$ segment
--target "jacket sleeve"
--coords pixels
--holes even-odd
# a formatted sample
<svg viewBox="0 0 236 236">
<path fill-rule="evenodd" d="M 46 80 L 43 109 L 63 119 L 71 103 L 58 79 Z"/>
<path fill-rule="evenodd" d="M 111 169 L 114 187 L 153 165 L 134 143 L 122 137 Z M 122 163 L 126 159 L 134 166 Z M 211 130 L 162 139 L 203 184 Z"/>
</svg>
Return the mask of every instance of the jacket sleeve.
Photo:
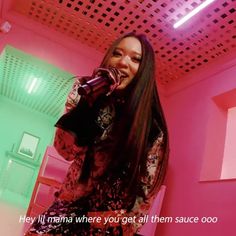
<svg viewBox="0 0 236 236">
<path fill-rule="evenodd" d="M 134 232 L 139 233 L 139 231 L 144 223 L 141 223 L 137 220 L 141 217 L 148 215 L 150 209 L 155 197 L 156 197 L 157 191 L 154 195 L 153 193 L 150 197 L 150 190 L 151 190 L 155 180 L 159 174 L 161 167 L 162 161 L 164 157 L 163 138 L 163 133 L 161 132 L 159 136 L 158 136 L 149 150 L 147 158 L 146 167 L 147 171 L 145 176 L 141 179 L 141 186 L 144 192 L 145 196 L 146 197 L 137 197 L 134 206 L 131 211 L 132 212 L 127 213 L 131 216 L 136 216 L 136 220 L 134 224 L 132 224 L 133 229 L 131 230 Z"/>
<path fill-rule="evenodd" d="M 74 159 L 87 151 L 87 146 L 78 146 L 76 143 L 76 139 L 75 134 L 74 136 L 72 132 L 69 132 L 56 124 L 57 129 L 56 130 L 54 140 L 54 146 L 59 154 L 67 160 L 70 161 L 74 160 Z M 63 114 L 68 114 L 77 106 L 81 99 L 81 97 L 78 93 L 78 88 L 80 84 L 80 79 L 76 79 L 71 90 L 68 95 L 66 100 L 65 107 L 65 113 Z"/>
</svg>

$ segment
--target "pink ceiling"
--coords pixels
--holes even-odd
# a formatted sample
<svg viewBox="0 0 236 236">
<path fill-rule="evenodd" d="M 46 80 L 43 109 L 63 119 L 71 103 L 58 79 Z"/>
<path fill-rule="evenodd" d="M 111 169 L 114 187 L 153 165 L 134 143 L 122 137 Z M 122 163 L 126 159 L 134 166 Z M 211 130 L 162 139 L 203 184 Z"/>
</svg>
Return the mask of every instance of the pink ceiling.
<svg viewBox="0 0 236 236">
<path fill-rule="evenodd" d="M 100 51 L 104 52 L 113 39 L 126 32 L 135 31 L 139 33 L 145 33 L 152 43 L 155 49 L 157 60 L 159 82 L 163 85 L 167 85 L 195 71 L 215 62 L 234 55 L 236 51 L 236 0 L 216 0 L 201 12 L 184 25 L 177 29 L 172 28 L 174 23 L 200 4 L 206 0 L 120 0 L 116 1 L 108 0 L 18 0 L 12 0 L 10 5 L 4 7 L 3 15 L 7 18 L 8 12 L 14 11 L 25 17 L 68 36 Z"/>
</svg>

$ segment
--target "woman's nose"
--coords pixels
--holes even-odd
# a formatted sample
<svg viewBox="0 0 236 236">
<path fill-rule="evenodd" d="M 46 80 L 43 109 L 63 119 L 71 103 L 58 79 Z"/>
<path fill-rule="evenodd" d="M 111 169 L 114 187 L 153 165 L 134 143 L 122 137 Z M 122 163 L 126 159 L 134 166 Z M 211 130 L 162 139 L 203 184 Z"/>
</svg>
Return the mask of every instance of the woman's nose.
<svg viewBox="0 0 236 236">
<path fill-rule="evenodd" d="M 128 56 L 123 56 L 119 59 L 118 64 L 119 64 L 123 66 L 128 66 L 129 62 L 129 60 Z"/>
</svg>

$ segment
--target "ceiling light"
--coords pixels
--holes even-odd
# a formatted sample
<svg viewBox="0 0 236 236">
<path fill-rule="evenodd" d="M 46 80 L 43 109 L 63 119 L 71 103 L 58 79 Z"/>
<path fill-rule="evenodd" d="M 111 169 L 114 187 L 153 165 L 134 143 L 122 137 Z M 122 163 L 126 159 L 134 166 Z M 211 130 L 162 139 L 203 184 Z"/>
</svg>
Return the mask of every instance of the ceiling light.
<svg viewBox="0 0 236 236">
<path fill-rule="evenodd" d="M 30 94 L 34 91 L 35 93 L 36 88 L 36 84 L 38 80 L 37 78 L 33 78 L 33 79 L 28 88 L 27 92 Z"/>
<path fill-rule="evenodd" d="M 207 0 L 198 6 L 193 10 L 181 19 L 174 24 L 173 27 L 176 28 L 177 28 L 183 24 L 195 15 L 200 11 L 206 7 L 211 3 L 215 1 L 216 0 Z"/>
</svg>

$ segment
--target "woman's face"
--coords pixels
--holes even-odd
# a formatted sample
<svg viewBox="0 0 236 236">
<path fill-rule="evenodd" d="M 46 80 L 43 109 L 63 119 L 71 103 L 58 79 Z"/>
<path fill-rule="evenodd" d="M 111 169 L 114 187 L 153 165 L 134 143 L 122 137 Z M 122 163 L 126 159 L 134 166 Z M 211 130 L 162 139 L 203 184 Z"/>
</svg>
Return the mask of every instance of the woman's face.
<svg viewBox="0 0 236 236">
<path fill-rule="evenodd" d="M 142 50 L 140 41 L 136 38 L 131 36 L 123 39 L 121 41 L 117 46 L 113 52 L 112 56 L 110 58 L 107 63 L 107 67 L 114 67 L 119 70 L 122 74 L 121 79 L 122 81 L 120 85 L 115 89 L 120 90 L 121 90 L 127 87 L 127 85 L 131 83 L 131 82 L 135 76 L 139 68 L 142 56 Z"/>
</svg>

